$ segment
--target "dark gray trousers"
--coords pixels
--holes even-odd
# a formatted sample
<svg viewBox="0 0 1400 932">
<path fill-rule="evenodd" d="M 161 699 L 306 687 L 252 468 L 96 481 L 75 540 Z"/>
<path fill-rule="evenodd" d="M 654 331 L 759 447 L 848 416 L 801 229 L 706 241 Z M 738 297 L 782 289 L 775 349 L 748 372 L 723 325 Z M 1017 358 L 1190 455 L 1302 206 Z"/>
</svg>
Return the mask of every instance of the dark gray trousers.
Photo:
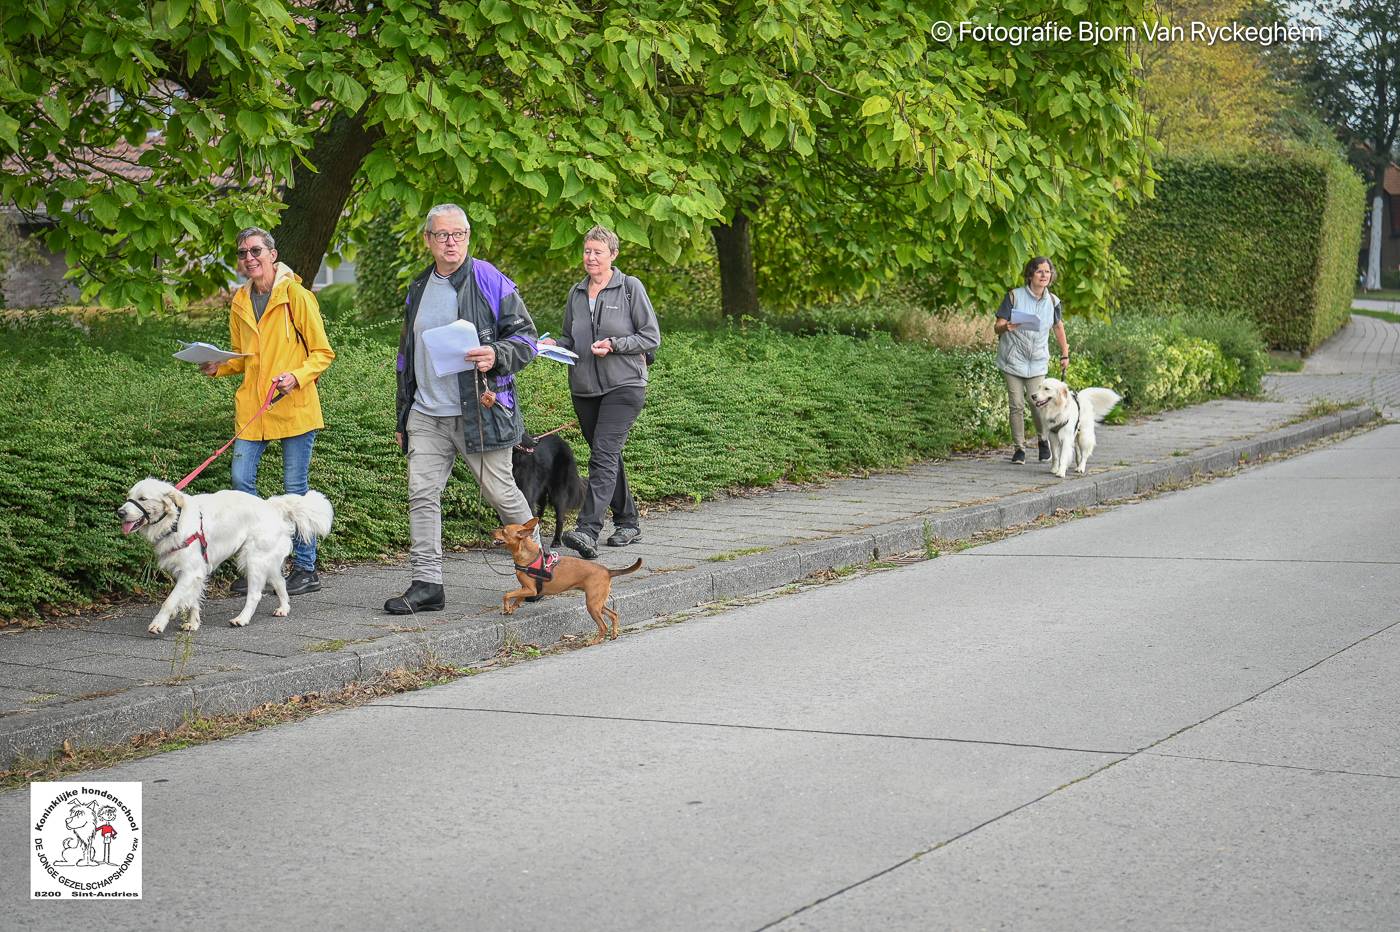
<svg viewBox="0 0 1400 932">
<path fill-rule="evenodd" d="M 588 486 L 578 518 L 577 529 L 597 539 L 607 512 L 611 508 L 615 527 L 639 527 L 639 514 L 625 475 L 622 452 L 631 427 L 645 404 L 645 386 L 618 388 L 596 397 L 573 396 L 572 400 L 581 430 L 590 448 Z"/>
</svg>

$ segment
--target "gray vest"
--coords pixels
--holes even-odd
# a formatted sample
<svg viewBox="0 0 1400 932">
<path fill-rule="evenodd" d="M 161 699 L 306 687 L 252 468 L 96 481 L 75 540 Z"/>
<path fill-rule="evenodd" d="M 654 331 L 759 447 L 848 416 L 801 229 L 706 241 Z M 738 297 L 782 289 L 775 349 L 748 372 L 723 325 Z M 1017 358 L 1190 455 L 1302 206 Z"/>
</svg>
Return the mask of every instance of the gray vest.
<svg viewBox="0 0 1400 932">
<path fill-rule="evenodd" d="M 1040 318 L 1043 327 L 1038 332 L 1020 328 L 1002 333 L 998 339 L 997 366 L 1001 371 L 1023 378 L 1045 375 L 1048 371 L 1050 330 L 1054 323 L 1054 309 L 1059 300 L 1047 289 L 1039 300 L 1035 299 L 1025 287 L 1018 287 L 1012 293 L 1013 311 L 1034 314 Z"/>
</svg>

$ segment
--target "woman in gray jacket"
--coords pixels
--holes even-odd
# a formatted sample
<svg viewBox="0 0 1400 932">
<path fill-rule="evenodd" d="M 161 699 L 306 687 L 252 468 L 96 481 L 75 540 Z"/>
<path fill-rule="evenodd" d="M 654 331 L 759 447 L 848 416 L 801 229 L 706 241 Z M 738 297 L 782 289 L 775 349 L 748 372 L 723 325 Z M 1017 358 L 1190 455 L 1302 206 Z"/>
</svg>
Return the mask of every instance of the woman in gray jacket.
<svg viewBox="0 0 1400 932">
<path fill-rule="evenodd" d="M 1064 329 L 1060 301 L 1049 289 L 1056 276 L 1056 270 L 1048 258 L 1039 256 L 1030 260 L 1023 269 L 1024 286 L 1009 292 L 996 313 L 994 329 L 998 337 L 997 366 L 1002 372 L 1008 388 L 1010 421 L 1014 444 L 1011 462 L 1018 465 L 1025 464 L 1024 398 L 1040 387 L 1048 371 L 1049 356 L 1048 339 L 1052 329 L 1059 344 L 1061 369 L 1069 363 L 1069 349 Z M 1044 436 L 1039 409 L 1033 407 L 1032 412 L 1036 430 L 1039 461 L 1050 460 L 1050 447 Z M 1013 322 L 1013 312 L 1022 319 L 1024 323 Z"/>
<path fill-rule="evenodd" d="M 661 345 L 658 320 L 641 281 L 612 267 L 620 249 L 617 235 L 603 226 L 595 226 L 584 236 L 583 266 L 587 276 L 569 292 L 560 338 L 539 340 L 542 344 L 557 344 L 578 353 L 577 363 L 568 371 L 572 399 L 582 432 L 590 448 L 588 486 L 575 529 L 562 535 L 562 542 L 588 560 L 597 557 L 597 541 L 607 511 L 611 508 L 615 530 L 606 542 L 610 546 L 626 546 L 641 539 L 638 510 L 626 480 L 621 453 L 631 427 L 644 405 L 648 374 L 647 355 Z"/>
</svg>

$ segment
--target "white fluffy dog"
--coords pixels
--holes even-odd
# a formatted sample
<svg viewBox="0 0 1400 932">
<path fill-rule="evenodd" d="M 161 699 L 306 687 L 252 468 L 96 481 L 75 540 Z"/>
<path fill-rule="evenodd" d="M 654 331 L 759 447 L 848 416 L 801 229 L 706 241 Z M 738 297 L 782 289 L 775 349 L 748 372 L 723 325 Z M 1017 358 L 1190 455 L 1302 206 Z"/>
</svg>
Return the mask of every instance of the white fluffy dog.
<svg viewBox="0 0 1400 932">
<path fill-rule="evenodd" d="M 1047 431 L 1051 454 L 1051 473 L 1063 479 L 1072 460 L 1076 463 L 1076 472 L 1083 474 L 1096 443 L 1094 424 L 1108 415 L 1121 399 L 1117 393 L 1107 388 L 1094 387 L 1073 391 L 1061 380 L 1046 377 L 1040 388 L 1031 393 L 1031 399 L 1040 411 L 1043 428 Z"/>
<path fill-rule="evenodd" d="M 243 610 L 229 622 L 232 626 L 247 626 L 261 598 L 265 584 L 270 583 L 280 602 L 272 614 L 287 617 L 290 607 L 281 568 L 292 546 L 293 533 L 304 538 L 325 536 L 330 530 L 334 509 L 320 492 L 310 491 L 305 495 L 282 495 L 267 500 L 231 489 L 210 494 L 187 495 L 164 481 L 149 477 L 133 486 L 126 500 L 116 510 L 124 535 L 140 531 L 154 548 L 160 569 L 175 579 L 175 586 L 147 630 L 153 634 L 161 634 L 174 614 L 188 614 L 181 630 L 194 631 L 200 626 L 200 605 L 208 577 L 228 558 L 235 555 L 249 582 Z"/>
</svg>

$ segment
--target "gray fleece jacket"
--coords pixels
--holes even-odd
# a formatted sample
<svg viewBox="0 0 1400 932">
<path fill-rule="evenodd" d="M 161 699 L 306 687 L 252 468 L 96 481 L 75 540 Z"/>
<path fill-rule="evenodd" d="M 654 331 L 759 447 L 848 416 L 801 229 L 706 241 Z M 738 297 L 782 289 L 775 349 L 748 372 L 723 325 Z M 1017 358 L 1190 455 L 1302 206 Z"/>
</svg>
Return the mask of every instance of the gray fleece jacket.
<svg viewBox="0 0 1400 932">
<path fill-rule="evenodd" d="M 593 312 L 589 310 L 587 276 L 571 289 L 565 311 L 562 332 L 556 342 L 578 354 L 577 364 L 569 368 L 571 394 L 594 398 L 617 388 L 648 385 L 648 368 L 643 355 L 660 347 L 661 339 L 658 319 L 641 281 L 614 268 L 611 279 L 598 294 Z M 611 338 L 613 351 L 602 357 L 593 356 L 590 345 L 603 338 Z"/>
</svg>

